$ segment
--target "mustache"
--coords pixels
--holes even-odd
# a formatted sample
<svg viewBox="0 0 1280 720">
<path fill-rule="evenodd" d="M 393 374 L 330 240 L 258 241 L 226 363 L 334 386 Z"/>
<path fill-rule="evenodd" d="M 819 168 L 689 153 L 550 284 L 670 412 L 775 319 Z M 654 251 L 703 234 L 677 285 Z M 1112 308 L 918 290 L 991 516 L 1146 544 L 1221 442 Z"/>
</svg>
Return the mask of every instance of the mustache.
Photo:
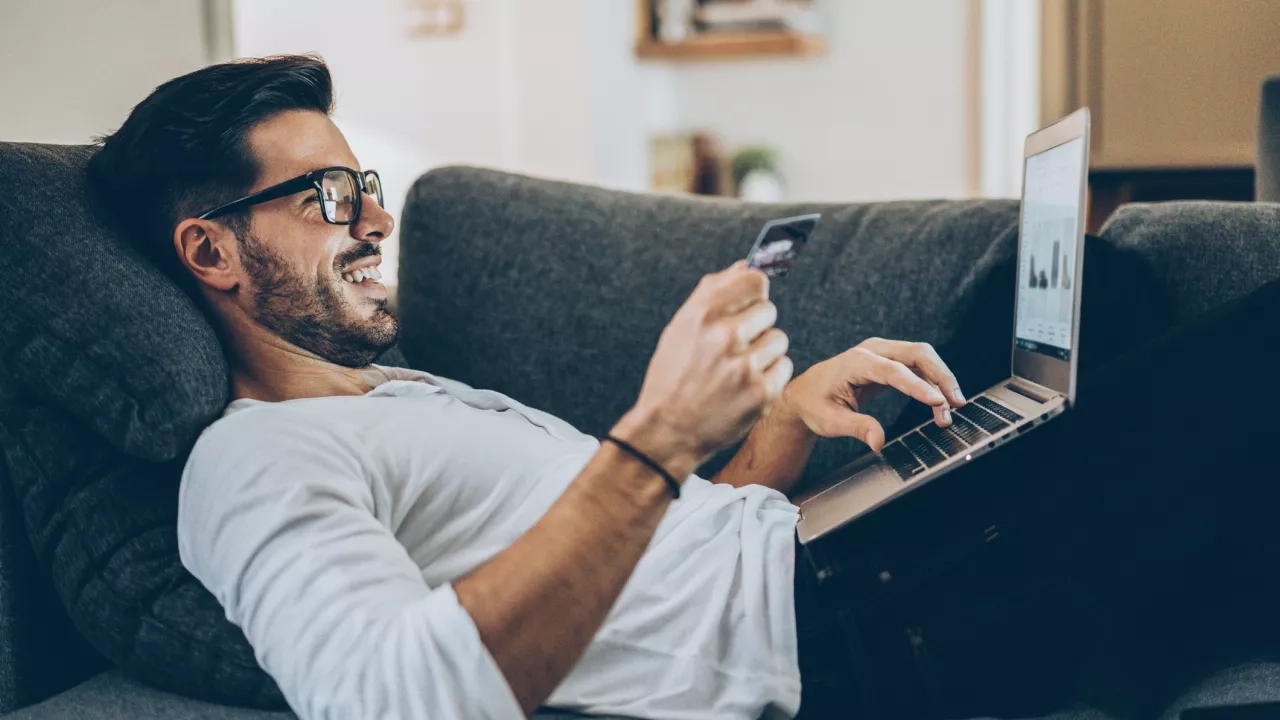
<svg viewBox="0 0 1280 720">
<path fill-rule="evenodd" d="M 381 257 L 381 251 L 378 245 L 368 242 L 361 242 L 350 249 L 341 253 L 335 257 L 334 266 L 336 271 L 340 271 L 345 267 L 355 262 L 367 257 Z"/>
</svg>

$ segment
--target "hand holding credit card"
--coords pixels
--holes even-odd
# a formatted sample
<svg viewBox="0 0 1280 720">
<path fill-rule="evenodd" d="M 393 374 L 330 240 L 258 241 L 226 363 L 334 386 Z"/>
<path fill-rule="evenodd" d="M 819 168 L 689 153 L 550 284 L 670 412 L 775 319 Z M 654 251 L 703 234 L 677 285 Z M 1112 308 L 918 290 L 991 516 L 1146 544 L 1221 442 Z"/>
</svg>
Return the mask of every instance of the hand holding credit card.
<svg viewBox="0 0 1280 720">
<path fill-rule="evenodd" d="M 772 279 L 786 275 L 794 261 L 816 227 L 821 217 L 820 212 L 801 216 L 772 220 L 764 225 L 753 247 L 746 257 L 748 267 L 761 270 Z"/>
</svg>

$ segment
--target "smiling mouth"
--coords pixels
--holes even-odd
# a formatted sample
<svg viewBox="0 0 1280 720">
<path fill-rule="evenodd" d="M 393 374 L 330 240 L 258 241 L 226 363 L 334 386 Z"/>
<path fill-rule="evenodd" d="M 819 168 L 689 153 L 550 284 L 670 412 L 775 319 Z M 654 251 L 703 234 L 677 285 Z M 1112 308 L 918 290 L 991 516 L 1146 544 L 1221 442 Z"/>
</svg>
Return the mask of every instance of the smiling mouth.
<svg viewBox="0 0 1280 720">
<path fill-rule="evenodd" d="M 342 277 L 346 282 L 356 284 L 367 283 L 376 283 L 382 280 L 382 276 L 380 270 L 380 266 L 372 266 L 360 269 L 343 273 Z"/>
</svg>

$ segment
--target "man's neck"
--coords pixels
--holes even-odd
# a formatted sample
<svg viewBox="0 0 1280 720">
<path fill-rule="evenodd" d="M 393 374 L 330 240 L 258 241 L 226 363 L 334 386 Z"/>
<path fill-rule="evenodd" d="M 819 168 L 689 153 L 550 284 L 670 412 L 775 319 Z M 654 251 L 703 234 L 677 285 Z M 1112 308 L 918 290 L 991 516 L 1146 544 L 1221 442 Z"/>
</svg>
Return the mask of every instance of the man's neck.
<svg viewBox="0 0 1280 720">
<path fill-rule="evenodd" d="M 235 343 L 234 352 L 229 354 L 232 376 L 232 399 L 246 398 L 274 402 L 306 398 L 364 394 L 373 388 L 364 380 L 362 369 L 344 367 L 327 361 L 266 333 L 260 333 L 258 337 Z"/>
</svg>

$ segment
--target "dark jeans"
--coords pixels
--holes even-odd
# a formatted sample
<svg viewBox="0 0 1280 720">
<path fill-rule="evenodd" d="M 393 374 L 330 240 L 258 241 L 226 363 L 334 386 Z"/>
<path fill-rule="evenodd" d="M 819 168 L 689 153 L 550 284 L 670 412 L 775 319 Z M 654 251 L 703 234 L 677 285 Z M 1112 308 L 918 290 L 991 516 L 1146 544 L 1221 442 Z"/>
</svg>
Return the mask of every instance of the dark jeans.
<svg viewBox="0 0 1280 720">
<path fill-rule="evenodd" d="M 949 716 L 1039 712 L 1073 700 L 1086 702 L 1123 718 L 1151 717 L 1188 681 L 1226 659 L 1280 649 L 1280 522 L 1280 485 L 1272 456 L 1280 447 L 1280 284 L 1277 280 L 1204 316 L 1091 366 L 1082 376 L 1076 406 L 1054 422 L 906 497 L 915 506 L 901 511 L 884 529 L 927 537 L 947 516 L 997 504 L 1000 532 L 1009 537 L 993 572 L 955 572 L 937 566 L 914 586 L 915 621 L 941 639 L 933 654 L 945 658 L 931 681 L 941 689 L 930 711 Z M 867 665 L 832 639 L 837 609 L 856 621 L 859 600 L 847 588 L 824 598 L 802 562 L 798 570 L 797 607 L 805 691 L 802 718 L 846 717 Z M 871 531 L 845 548 L 881 543 Z M 955 626 L 982 618 L 978 632 Z M 974 602 L 973 613 L 954 612 L 955 606 Z"/>
</svg>

